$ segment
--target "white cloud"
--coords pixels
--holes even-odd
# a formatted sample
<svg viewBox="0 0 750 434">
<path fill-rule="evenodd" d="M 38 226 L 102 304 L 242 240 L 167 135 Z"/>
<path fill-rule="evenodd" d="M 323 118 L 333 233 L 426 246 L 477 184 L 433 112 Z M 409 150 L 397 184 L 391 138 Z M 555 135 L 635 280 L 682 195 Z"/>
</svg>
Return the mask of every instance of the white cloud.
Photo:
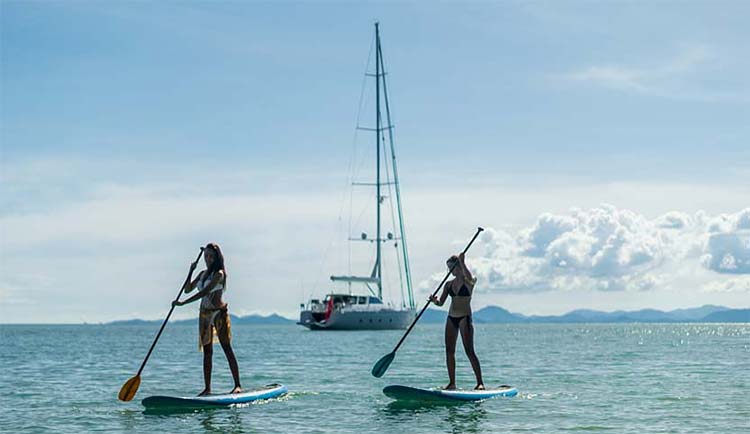
<svg viewBox="0 0 750 434">
<path fill-rule="evenodd" d="M 569 74 L 568 78 L 572 80 L 597 84 L 616 89 L 625 90 L 632 90 L 642 92 L 646 92 L 649 88 L 643 84 L 644 79 L 648 74 L 644 71 L 614 66 L 591 66 L 580 71 Z"/>
<path fill-rule="evenodd" d="M 722 82 L 721 77 L 706 77 L 707 74 L 715 75 L 723 73 L 720 68 L 716 68 L 718 55 L 715 51 L 704 45 L 685 46 L 677 55 L 646 66 L 604 65 L 593 65 L 562 75 L 563 79 L 574 82 L 594 85 L 616 90 L 677 99 L 707 101 L 748 101 L 748 88 L 730 92 L 708 87 L 707 83 Z"/>
<path fill-rule="evenodd" d="M 0 306 L 5 322 L 63 322 L 98 321 L 134 317 L 159 318 L 184 276 L 187 263 L 194 257 L 197 247 L 209 241 L 219 242 L 229 254 L 228 264 L 232 282 L 228 299 L 237 312 L 270 310 L 289 313 L 303 298 L 300 288 L 320 263 L 320 250 L 331 237 L 339 196 L 318 192 L 257 192 L 210 194 L 200 185 L 185 185 L 179 193 L 162 184 L 151 186 L 120 186 L 110 187 L 95 186 L 78 200 L 54 202 L 49 206 L 0 214 L 0 269 L 6 278 L 0 285 Z M 188 308 L 176 313 L 177 317 L 194 314 L 194 309 Z"/>
<path fill-rule="evenodd" d="M 702 259 L 704 266 L 719 273 L 740 274 L 750 274 L 750 207 L 736 214 L 722 215 L 712 219 L 706 219 L 709 233 Z"/>
<path fill-rule="evenodd" d="M 92 242 L 107 242 L 129 244 L 137 244 L 149 240 L 162 240 L 211 228 L 231 227 L 244 228 L 276 224 L 291 220 L 296 221 L 295 210 L 304 208 L 308 218 L 315 219 L 322 214 L 319 204 L 327 198 L 322 196 L 300 195 L 253 194 L 229 196 L 200 196 L 169 198 L 156 196 L 124 194 L 107 198 L 77 203 L 54 212 L 7 216 L 0 219 L 3 228 L 5 247 L 11 249 L 24 249 L 55 242 L 68 242 L 76 244 Z"/>
<path fill-rule="evenodd" d="M 280 312 L 294 317 L 298 303 L 329 288 L 328 275 L 349 268 L 345 241 L 348 236 L 346 222 L 341 220 L 341 190 L 333 175 L 299 170 L 268 172 L 233 167 L 216 184 L 197 182 L 192 168 L 155 164 L 132 180 L 130 162 L 61 160 L 42 165 L 13 164 L 3 175 L 0 199 L 7 205 L 0 214 L 0 269 L 6 278 L 0 286 L 0 311 L 7 322 L 59 322 L 100 321 L 133 317 L 160 318 L 198 244 L 215 240 L 224 246 L 233 281 L 228 299 L 235 312 Z M 747 230 L 750 220 L 747 213 L 718 215 L 735 204 L 748 204 L 747 190 L 735 185 L 630 183 L 626 184 L 578 184 L 490 187 L 483 182 L 454 189 L 407 189 L 405 211 L 415 283 L 424 280 L 444 261 L 453 240 L 458 251 L 467 227 L 496 224 L 476 244 L 471 264 L 496 286 L 479 288 L 496 296 L 477 299 L 477 303 L 506 304 L 509 293 L 519 301 L 515 308 L 526 313 L 542 307 L 532 300 L 534 292 L 553 290 L 574 309 L 590 301 L 617 308 L 630 305 L 623 294 L 654 295 L 661 288 L 701 288 L 717 276 L 728 279 L 740 276 L 736 273 L 716 272 L 700 264 L 724 250 L 706 250 L 709 235 Z M 617 220 L 606 207 L 560 213 L 572 203 L 590 208 L 607 199 L 644 213 L 663 216 L 652 220 L 635 213 L 617 210 Z M 700 292 L 710 303 L 743 304 L 744 293 L 734 292 Z M 351 270 L 370 269 L 372 261 L 366 249 L 353 251 Z M 694 268 L 669 260 L 670 255 L 692 261 Z M 472 203 L 470 212 L 461 207 L 446 207 L 445 203 Z M 672 250 L 665 254 L 661 237 L 670 237 Z M 673 305 L 678 298 L 665 292 L 664 305 Z M 692 213 L 665 213 L 673 207 Z M 623 227 L 619 232 L 608 226 L 614 222 Z M 711 214 L 691 212 L 701 208 L 709 209 Z M 190 308 L 174 315 L 195 314 Z M 703 227 L 704 238 L 692 233 Z M 743 255 L 733 254 L 735 266 Z"/>
<path fill-rule="evenodd" d="M 657 218 L 655 222 L 658 227 L 668 229 L 668 228 L 675 229 L 681 229 L 686 227 L 690 225 L 692 221 L 691 217 L 688 214 L 679 212 L 669 212 Z"/>
<path fill-rule="evenodd" d="M 709 282 L 702 287 L 702 292 L 713 293 L 750 293 L 750 276 L 742 276 L 740 277 L 732 278 L 722 281 L 715 281 Z"/>
<path fill-rule="evenodd" d="M 729 288 L 732 292 L 745 287 L 744 280 L 732 280 L 729 275 L 750 274 L 750 230 L 746 229 L 750 207 L 736 213 L 711 216 L 699 211 L 694 217 L 678 212 L 670 212 L 654 219 L 609 204 L 587 210 L 575 209 L 564 215 L 546 213 L 539 216 L 531 227 L 519 230 L 516 236 L 504 231 L 488 229 L 480 239 L 485 252 L 468 260 L 479 280 L 479 291 L 505 293 L 551 291 L 648 291 L 658 289 L 690 290 L 700 288 Z M 433 286 L 441 276 L 436 275 L 421 285 L 424 289 Z M 686 281 L 695 288 L 683 288 Z"/>
</svg>

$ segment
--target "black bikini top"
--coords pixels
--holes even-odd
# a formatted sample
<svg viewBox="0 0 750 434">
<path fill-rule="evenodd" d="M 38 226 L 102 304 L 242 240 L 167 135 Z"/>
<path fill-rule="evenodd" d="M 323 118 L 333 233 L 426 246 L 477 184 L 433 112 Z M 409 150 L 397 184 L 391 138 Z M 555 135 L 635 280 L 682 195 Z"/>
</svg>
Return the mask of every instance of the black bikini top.
<svg viewBox="0 0 750 434">
<path fill-rule="evenodd" d="M 471 292 L 464 282 L 456 295 L 454 294 L 450 288 L 448 292 L 451 297 L 458 296 L 468 296 L 470 297 L 472 295 Z"/>
</svg>

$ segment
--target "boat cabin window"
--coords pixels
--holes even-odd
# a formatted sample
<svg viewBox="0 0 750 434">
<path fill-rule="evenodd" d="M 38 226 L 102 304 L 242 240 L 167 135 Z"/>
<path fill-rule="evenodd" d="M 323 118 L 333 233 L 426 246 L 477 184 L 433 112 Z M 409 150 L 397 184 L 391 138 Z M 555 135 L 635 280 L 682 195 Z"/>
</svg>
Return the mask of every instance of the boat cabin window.
<svg viewBox="0 0 750 434">
<path fill-rule="evenodd" d="M 367 297 L 358 297 L 358 304 L 366 304 L 367 302 Z"/>
<path fill-rule="evenodd" d="M 369 297 L 369 304 L 382 304 L 382 301 L 376 297 Z"/>
<path fill-rule="evenodd" d="M 356 297 L 349 296 L 345 295 L 327 295 L 323 301 L 324 304 L 328 304 L 332 297 L 333 299 L 333 303 L 338 305 L 341 304 L 356 304 Z"/>
<path fill-rule="evenodd" d="M 334 304 L 339 303 L 340 303 L 343 301 L 341 296 L 333 295 L 328 295 L 323 299 L 324 304 L 328 304 L 332 297 L 333 299 Z"/>
<path fill-rule="evenodd" d="M 344 298 L 344 302 L 347 304 L 356 304 L 357 302 L 357 297 L 355 296 L 345 296 Z"/>
</svg>

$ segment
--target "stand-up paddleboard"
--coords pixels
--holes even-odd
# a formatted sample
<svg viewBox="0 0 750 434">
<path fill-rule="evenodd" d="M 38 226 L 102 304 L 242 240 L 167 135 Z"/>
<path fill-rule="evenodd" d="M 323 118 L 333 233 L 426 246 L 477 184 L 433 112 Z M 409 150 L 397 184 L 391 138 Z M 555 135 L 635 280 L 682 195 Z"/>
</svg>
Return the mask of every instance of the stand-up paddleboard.
<svg viewBox="0 0 750 434">
<path fill-rule="evenodd" d="M 455 390 L 433 389 L 418 388 L 398 385 L 392 385 L 384 388 L 383 393 L 390 398 L 402 401 L 414 401 L 418 402 L 431 401 L 478 401 L 496 397 L 512 397 L 518 395 L 518 390 L 513 387 L 505 385 L 484 390 Z"/>
<path fill-rule="evenodd" d="M 288 390 L 286 386 L 279 384 L 271 384 L 259 389 L 233 394 L 213 394 L 205 396 L 194 397 L 151 396 L 142 400 L 142 404 L 148 409 L 159 408 L 194 408 L 217 407 L 226 407 L 231 405 L 248 403 L 259 400 L 276 398 L 285 394 Z"/>
</svg>

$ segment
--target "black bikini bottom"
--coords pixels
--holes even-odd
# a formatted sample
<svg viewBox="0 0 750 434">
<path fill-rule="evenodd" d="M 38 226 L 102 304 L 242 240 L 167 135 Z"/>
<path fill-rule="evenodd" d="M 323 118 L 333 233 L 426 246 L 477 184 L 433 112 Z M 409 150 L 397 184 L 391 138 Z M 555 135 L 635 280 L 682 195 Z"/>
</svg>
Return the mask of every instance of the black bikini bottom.
<svg viewBox="0 0 750 434">
<path fill-rule="evenodd" d="M 458 317 L 454 317 L 449 315 L 447 318 L 453 325 L 456 329 L 459 329 L 460 323 L 464 318 L 466 318 L 470 326 L 472 322 L 472 318 L 471 315 L 469 315 Z"/>
</svg>

